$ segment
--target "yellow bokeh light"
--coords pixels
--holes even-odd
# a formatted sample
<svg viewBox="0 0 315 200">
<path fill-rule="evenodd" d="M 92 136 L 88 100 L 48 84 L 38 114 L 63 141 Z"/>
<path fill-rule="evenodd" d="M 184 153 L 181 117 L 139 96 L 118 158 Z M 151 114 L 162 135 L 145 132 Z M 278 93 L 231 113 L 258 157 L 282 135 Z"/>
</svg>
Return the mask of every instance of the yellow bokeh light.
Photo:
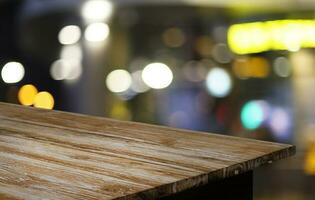
<svg viewBox="0 0 315 200">
<path fill-rule="evenodd" d="M 35 96 L 34 101 L 34 107 L 46 109 L 52 109 L 54 106 L 54 100 L 53 96 L 48 92 L 44 91 L 42 92 L 40 92 Z"/>
<path fill-rule="evenodd" d="M 280 50 L 297 51 L 301 48 L 315 47 L 315 20 L 274 20 L 276 21 L 255 22 L 251 23 L 237 24 L 231 26 L 228 31 L 228 42 L 229 46 L 234 53 L 241 54 L 257 53 L 272 50 Z"/>
<path fill-rule="evenodd" d="M 130 110 L 128 108 L 126 103 L 125 102 L 117 101 L 113 104 L 111 111 L 110 112 L 110 116 L 113 118 L 121 120 L 131 120 L 132 116 Z"/>
<path fill-rule="evenodd" d="M 233 71 L 236 76 L 241 79 L 252 78 L 264 78 L 268 76 L 270 72 L 270 65 L 269 63 L 265 58 L 261 57 L 252 57 L 250 58 L 244 58 L 236 59 L 233 64 Z"/>
<path fill-rule="evenodd" d="M 269 63 L 268 62 L 265 58 L 261 57 L 254 57 L 250 59 L 251 71 L 251 77 L 260 78 L 264 78 L 268 76 L 269 75 L 270 67 Z"/>
<path fill-rule="evenodd" d="M 315 175 L 315 148 L 311 148 L 308 152 L 306 156 L 305 164 L 304 169 L 306 174 L 313 175 Z"/>
<path fill-rule="evenodd" d="M 230 47 L 233 52 L 240 54 L 252 53 L 256 53 L 268 50 L 269 48 L 270 41 L 268 33 L 268 31 L 265 27 L 264 23 L 260 22 L 255 22 L 257 23 L 240 24 L 234 25 L 229 28 L 228 33 L 228 42 Z"/>
<path fill-rule="evenodd" d="M 201 55 L 204 56 L 210 56 L 212 51 L 213 46 L 213 42 L 209 36 L 201 36 L 197 38 L 195 44 L 196 51 Z"/>
<path fill-rule="evenodd" d="M 38 92 L 37 88 L 33 85 L 32 84 L 28 84 L 21 87 L 18 93 L 18 98 L 19 102 L 23 105 L 29 106 L 33 105 L 34 99 Z"/>
</svg>

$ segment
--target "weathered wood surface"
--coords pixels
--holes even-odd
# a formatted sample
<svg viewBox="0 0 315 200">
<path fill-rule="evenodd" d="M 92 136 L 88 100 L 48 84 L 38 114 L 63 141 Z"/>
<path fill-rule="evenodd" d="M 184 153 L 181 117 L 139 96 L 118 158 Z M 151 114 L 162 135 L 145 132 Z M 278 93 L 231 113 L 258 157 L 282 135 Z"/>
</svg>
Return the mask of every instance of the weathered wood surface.
<svg viewBox="0 0 315 200">
<path fill-rule="evenodd" d="M 190 131 L 130 122 L 123 122 L 115 120 L 56 111 L 37 109 L 8 104 L 0 103 L 0 199 L 60 199 L 64 200 L 77 199 L 100 199 L 104 200 L 113 199 L 154 199 L 179 192 L 186 189 L 200 186 L 217 179 L 222 179 L 237 174 L 246 172 L 270 161 L 282 159 L 294 154 L 295 150 L 294 146 L 206 133 Z"/>
</svg>

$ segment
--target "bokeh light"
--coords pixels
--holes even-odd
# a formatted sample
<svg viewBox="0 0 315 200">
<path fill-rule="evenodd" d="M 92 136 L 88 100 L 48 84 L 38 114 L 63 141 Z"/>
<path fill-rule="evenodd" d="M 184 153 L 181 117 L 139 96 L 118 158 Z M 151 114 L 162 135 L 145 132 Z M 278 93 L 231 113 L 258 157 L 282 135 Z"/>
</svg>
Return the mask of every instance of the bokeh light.
<svg viewBox="0 0 315 200">
<path fill-rule="evenodd" d="M 232 58 L 232 54 L 229 49 L 227 45 L 223 43 L 219 43 L 215 45 L 212 50 L 212 55 L 215 60 L 220 63 L 227 63 L 231 62 Z"/>
<path fill-rule="evenodd" d="M 250 77 L 251 77 L 251 70 L 250 63 L 248 58 L 239 58 L 235 59 L 232 65 L 232 68 L 234 75 L 240 79 L 246 79 Z"/>
<path fill-rule="evenodd" d="M 263 57 L 251 57 L 250 60 L 250 66 L 251 70 L 249 70 L 250 72 L 250 77 L 259 78 L 264 78 L 268 76 L 270 71 L 270 65 L 267 59 Z"/>
<path fill-rule="evenodd" d="M 162 63 L 151 63 L 144 68 L 142 72 L 142 78 L 145 84 L 154 89 L 162 89 L 168 87 L 172 82 L 173 78 L 173 74 L 170 68 L 166 65 Z"/>
<path fill-rule="evenodd" d="M 100 21 L 107 20 L 111 15 L 113 11 L 113 6 L 111 2 L 106 0 L 89 0 L 91 1 L 87 1 L 83 4 L 82 11 L 82 15 L 86 21 L 91 22 L 96 21 Z"/>
<path fill-rule="evenodd" d="M 236 24 L 231 26 L 228 31 L 228 43 L 232 51 L 238 54 L 242 54 L 257 53 L 265 51 L 274 50 L 286 50 L 294 52 L 299 50 L 302 47 L 308 48 L 310 47 L 315 48 L 315 38 L 314 34 L 315 30 L 315 20 L 308 20 L 298 19 L 296 20 L 279 20 L 260 22 L 256 22 L 240 24 Z"/>
<path fill-rule="evenodd" d="M 125 92 L 126 91 L 130 88 L 132 83 L 132 79 L 130 74 L 128 71 L 120 69 L 118 69 L 111 72 L 107 75 L 106 81 L 106 85 L 108 89 L 112 92 L 117 93 Z"/>
<path fill-rule="evenodd" d="M 60 43 L 64 45 L 68 45 L 77 43 L 80 39 L 81 35 L 81 30 L 78 26 L 74 25 L 70 25 L 63 27 L 60 31 L 58 35 L 58 39 Z"/>
<path fill-rule="evenodd" d="M 32 84 L 28 84 L 21 87 L 18 92 L 18 98 L 19 102 L 23 105 L 29 106 L 33 105 L 35 97 L 36 96 L 38 92 L 37 88 L 33 85 Z"/>
<path fill-rule="evenodd" d="M 306 157 L 304 169 L 306 174 L 311 175 L 315 175 L 315 149 L 314 144 L 308 151 L 306 155 Z"/>
<path fill-rule="evenodd" d="M 60 59 L 54 62 L 53 62 L 50 68 L 50 72 L 51 76 L 54 80 L 72 80 L 77 79 L 81 76 L 82 72 L 82 65 L 80 60 L 70 59 Z"/>
<path fill-rule="evenodd" d="M 86 40 L 90 42 L 100 42 L 105 40 L 109 35 L 109 28 L 107 24 L 103 23 L 93 23 L 89 25 L 88 25 L 85 31 L 85 35 L 84 35 Z"/>
<path fill-rule="evenodd" d="M 311 51 L 307 50 L 301 50 L 297 52 L 295 52 L 290 54 L 290 62 L 292 66 L 292 74 L 293 74 L 295 78 L 301 78 L 303 79 L 313 77 L 315 70 L 314 66 L 315 60 L 314 55 Z"/>
<path fill-rule="evenodd" d="M 270 67 L 269 62 L 265 58 L 256 56 L 258 57 L 243 58 L 239 58 L 234 61 L 232 66 L 234 74 L 239 78 L 241 79 L 254 78 L 265 78 L 269 75 L 270 71 Z"/>
<path fill-rule="evenodd" d="M 253 100 L 255 101 L 250 101 L 244 104 L 242 108 L 241 109 L 241 121 L 243 125 L 246 129 L 253 130 L 259 127 L 263 122 L 265 118 L 264 111 L 263 107 L 261 106 L 260 101 L 257 101 Z"/>
<path fill-rule="evenodd" d="M 273 67 L 274 71 L 278 76 L 283 77 L 288 77 L 291 73 L 291 66 L 290 62 L 287 58 L 283 57 L 279 57 L 275 59 Z"/>
<path fill-rule="evenodd" d="M 279 139 L 288 139 L 288 132 L 291 124 L 289 114 L 282 108 L 275 108 L 271 114 L 269 125 L 272 131 L 274 136 Z"/>
<path fill-rule="evenodd" d="M 124 120 L 131 120 L 132 118 L 132 114 L 128 108 L 127 103 L 123 101 L 115 101 L 110 111 L 110 117 L 115 119 Z"/>
<path fill-rule="evenodd" d="M 208 73 L 206 79 L 206 86 L 210 94 L 215 97 L 223 97 L 227 96 L 230 92 L 232 87 L 232 81 L 230 76 L 227 71 L 221 68 L 220 68 L 214 67 L 216 68 L 212 68 Z"/>
<path fill-rule="evenodd" d="M 163 41 L 166 46 L 174 48 L 182 46 L 185 42 L 185 35 L 182 30 L 176 27 L 172 27 L 174 28 L 170 28 L 166 30 L 165 30 L 162 36 Z"/>
<path fill-rule="evenodd" d="M 195 44 L 195 48 L 198 53 L 202 56 L 206 57 L 211 56 L 213 47 L 213 42 L 211 38 L 209 36 L 205 35 L 204 36 L 200 36 L 196 39 Z"/>
<path fill-rule="evenodd" d="M 74 80 L 78 80 L 80 78 L 83 71 L 83 69 L 82 64 L 80 60 L 70 59 L 68 60 L 66 60 L 70 63 L 70 67 L 67 74 L 66 79 L 67 80 L 73 81 Z"/>
<path fill-rule="evenodd" d="M 142 70 L 140 70 L 133 72 L 131 75 L 132 79 L 132 83 L 131 88 L 134 92 L 141 93 L 148 91 L 150 88 L 146 85 L 142 79 Z"/>
<path fill-rule="evenodd" d="M 45 91 L 37 93 L 34 99 L 34 107 L 46 109 L 53 109 L 54 105 L 54 100 L 53 96 L 48 92 Z"/>
<path fill-rule="evenodd" d="M 256 53 L 265 51 L 269 50 L 270 46 L 269 30 L 268 30 L 264 28 L 265 26 L 263 22 L 255 22 L 253 23 L 249 23 L 232 25 L 229 29 L 228 32 L 228 44 L 232 51 L 238 54 Z"/>
<path fill-rule="evenodd" d="M 23 78 L 25 74 L 25 72 L 24 68 L 22 64 L 18 62 L 7 62 L 3 67 L 1 71 L 1 76 L 4 82 L 7 83 L 15 83 L 20 82 Z"/>
<path fill-rule="evenodd" d="M 255 101 L 261 108 L 263 112 L 263 123 L 267 122 L 270 117 L 272 110 L 272 106 L 265 100 L 255 100 Z"/>
<path fill-rule="evenodd" d="M 68 73 L 68 69 L 70 65 L 71 64 L 66 61 L 67 60 L 61 59 L 52 63 L 50 70 L 51 77 L 55 80 L 63 80 L 67 77 Z"/>
<path fill-rule="evenodd" d="M 61 48 L 60 57 L 62 59 L 69 59 L 82 60 L 83 55 L 81 47 L 78 45 L 66 45 L 68 46 L 64 46 Z"/>
<path fill-rule="evenodd" d="M 183 66 L 182 70 L 184 78 L 192 82 L 199 82 L 203 81 L 206 77 L 208 70 L 205 66 L 203 62 L 196 61 L 192 60 L 193 61 L 189 61 Z"/>
</svg>

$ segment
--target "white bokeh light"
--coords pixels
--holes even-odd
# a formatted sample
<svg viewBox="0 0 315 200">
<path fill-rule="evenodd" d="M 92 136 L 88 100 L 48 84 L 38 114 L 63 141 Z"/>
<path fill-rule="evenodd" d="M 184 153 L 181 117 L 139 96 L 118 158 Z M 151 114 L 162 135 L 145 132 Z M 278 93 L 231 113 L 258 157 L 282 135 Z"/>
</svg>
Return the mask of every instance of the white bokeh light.
<svg viewBox="0 0 315 200">
<path fill-rule="evenodd" d="M 105 40 L 109 35 L 110 30 L 109 29 L 108 25 L 104 23 L 93 23 L 89 25 L 88 25 L 86 29 L 85 30 L 85 35 L 84 35 L 86 40 L 90 42 L 100 42 Z"/>
<path fill-rule="evenodd" d="M 130 73 L 127 71 L 125 70 L 119 69 L 111 72 L 107 75 L 106 81 L 106 85 L 108 89 L 112 92 L 117 93 L 125 92 L 126 91 L 130 88 L 132 83 L 132 79 Z"/>
<path fill-rule="evenodd" d="M 78 45 L 66 45 L 68 46 L 63 46 L 60 53 L 60 58 L 63 59 L 69 59 L 82 60 L 82 57 L 83 55 L 81 47 Z"/>
<path fill-rule="evenodd" d="M 131 74 L 132 78 L 132 82 L 131 89 L 136 92 L 138 93 L 142 93 L 148 91 L 150 89 L 144 82 L 142 78 L 142 72 L 143 71 L 139 70 L 137 71 L 136 71 Z"/>
<path fill-rule="evenodd" d="M 51 65 L 50 71 L 51 77 L 55 80 L 72 80 L 77 79 L 81 76 L 82 72 L 82 66 L 80 61 L 78 60 L 65 59 L 61 59 L 56 61 Z"/>
<path fill-rule="evenodd" d="M 68 72 L 67 68 L 69 68 L 69 63 L 65 60 L 63 58 L 52 63 L 50 70 L 51 77 L 55 80 L 64 80 L 67 76 Z"/>
<path fill-rule="evenodd" d="M 70 81 L 79 79 L 81 76 L 83 69 L 82 64 L 80 60 L 70 59 L 67 61 L 70 62 L 70 68 L 68 74 L 66 78 L 66 80 L 70 80 Z"/>
<path fill-rule="evenodd" d="M 91 1 L 87 1 L 83 4 L 82 11 L 82 15 L 85 20 L 89 22 L 101 21 L 106 20 L 110 17 L 113 11 L 113 7 L 112 3 L 106 0 L 89 0 Z"/>
<path fill-rule="evenodd" d="M 170 68 L 166 65 L 162 63 L 151 63 L 144 68 L 142 72 L 142 78 L 145 84 L 154 89 L 162 89 L 168 87 L 171 83 L 173 79 L 173 74 Z"/>
<path fill-rule="evenodd" d="M 70 25 L 63 27 L 60 31 L 58 35 L 58 39 L 61 44 L 66 45 L 74 44 L 78 42 L 80 40 L 81 36 L 81 30 L 78 26 L 74 25 Z"/>
<path fill-rule="evenodd" d="M 285 57 L 279 57 L 275 59 L 273 67 L 274 67 L 274 71 L 278 76 L 283 77 L 288 77 L 291 73 L 291 64 L 289 60 Z"/>
<path fill-rule="evenodd" d="M 208 72 L 206 80 L 206 85 L 209 92 L 212 96 L 219 97 L 224 97 L 228 95 L 231 89 L 232 85 L 231 77 L 230 76 L 227 72 L 227 71 L 221 68 L 213 68 Z"/>
<path fill-rule="evenodd" d="M 25 72 L 24 68 L 22 64 L 18 62 L 7 62 L 3 67 L 1 71 L 1 76 L 2 78 L 5 83 L 16 83 L 22 80 L 25 74 Z"/>
</svg>

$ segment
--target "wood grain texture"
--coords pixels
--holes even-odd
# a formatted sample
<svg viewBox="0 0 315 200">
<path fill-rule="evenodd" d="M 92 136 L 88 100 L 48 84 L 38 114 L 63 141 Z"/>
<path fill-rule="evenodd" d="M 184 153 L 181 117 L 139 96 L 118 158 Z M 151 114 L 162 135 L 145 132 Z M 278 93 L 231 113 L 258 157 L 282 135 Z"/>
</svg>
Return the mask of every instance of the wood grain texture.
<svg viewBox="0 0 315 200">
<path fill-rule="evenodd" d="M 0 103 L 0 199 L 55 199 L 69 200 L 74 199 L 100 199 L 104 200 L 115 199 L 123 200 L 136 199 L 155 199 L 205 184 L 211 181 L 228 177 L 249 171 L 268 162 L 285 158 L 295 153 L 295 146 L 283 144 L 191 131 L 131 122 L 125 122 L 109 119 L 55 111 L 45 110 Z"/>
</svg>

